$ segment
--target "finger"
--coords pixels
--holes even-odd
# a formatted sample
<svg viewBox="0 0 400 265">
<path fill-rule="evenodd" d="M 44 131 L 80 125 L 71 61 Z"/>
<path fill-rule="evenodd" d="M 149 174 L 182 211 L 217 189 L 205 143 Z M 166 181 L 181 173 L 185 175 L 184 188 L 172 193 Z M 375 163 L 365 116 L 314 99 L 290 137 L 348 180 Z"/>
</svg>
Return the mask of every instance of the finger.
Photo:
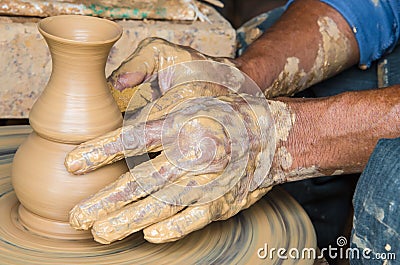
<svg viewBox="0 0 400 265">
<path fill-rule="evenodd" d="M 82 174 L 93 170 L 99 167 L 119 160 L 124 157 L 123 148 L 121 140 L 121 134 L 122 128 L 113 131 L 102 136 L 86 142 L 79 145 L 66 155 L 64 163 L 68 172 L 75 174 Z"/>
<path fill-rule="evenodd" d="M 149 225 L 164 219 L 175 214 L 184 208 L 184 206 L 176 205 L 170 205 L 151 196 L 149 196 L 136 204 L 130 205 L 121 210 L 111 214 L 104 219 L 100 219 L 94 223 L 91 231 L 95 240 L 100 243 L 107 244 L 122 239 L 131 234 L 140 230 Z"/>
<path fill-rule="evenodd" d="M 121 91 L 126 88 L 131 88 L 138 85 L 144 81 L 148 75 L 152 73 L 155 69 L 156 51 L 152 49 L 150 45 L 153 39 L 149 38 L 148 39 L 142 40 L 137 47 L 134 52 L 129 55 L 121 64 L 118 68 L 111 73 L 107 80 L 112 89 Z"/>
<path fill-rule="evenodd" d="M 142 83 L 146 78 L 146 74 L 145 72 L 141 72 L 137 70 L 133 72 L 124 72 L 120 73 L 114 72 L 109 76 L 107 80 L 112 89 L 119 90 L 117 91 L 122 91 L 127 88 L 132 88 Z M 122 71 L 121 67 L 119 70 Z"/>
<path fill-rule="evenodd" d="M 152 243 L 163 243 L 168 242 L 175 241 L 185 236 L 190 233 L 200 229 L 204 227 L 210 223 L 212 219 L 210 215 L 209 205 L 204 205 L 200 206 L 189 207 L 183 211 L 177 214 L 172 217 L 165 220 L 152 225 L 148 227 L 143 230 L 144 234 L 144 238 L 148 241 Z"/>
<path fill-rule="evenodd" d="M 199 199 L 202 195 L 201 190 L 192 190 L 191 186 L 199 185 L 195 180 L 187 179 L 185 181 L 181 181 L 178 186 L 174 184 L 167 186 L 155 193 L 139 201 L 126 206 L 94 222 L 92 229 L 92 233 L 95 240 L 101 243 L 106 244 L 122 239 L 127 236 L 144 228 L 158 222 L 171 217 L 183 209 L 188 205 L 190 205 Z"/>
<path fill-rule="evenodd" d="M 234 202 L 232 196 L 235 195 L 231 192 L 230 192 L 215 200 L 205 204 L 194 206 L 190 206 L 181 212 L 169 218 L 149 226 L 143 230 L 144 238 L 148 241 L 154 243 L 162 243 L 175 241 L 193 232 L 201 229 L 213 221 L 220 220 L 222 217 L 227 215 L 235 205 L 231 205 L 230 203 Z M 221 219 L 227 219 L 226 217 Z"/>
<path fill-rule="evenodd" d="M 221 220 L 225 220 L 233 216 L 240 211 L 248 208 L 256 202 L 271 189 L 271 187 L 258 189 L 252 192 L 248 193 L 244 202 L 236 202 L 234 193 L 230 192 L 223 196 L 209 203 L 197 206 L 190 206 L 181 212 L 167 219 L 149 226 L 143 230 L 144 238 L 151 243 L 164 243 L 178 240 L 183 237 L 193 232 L 201 229 L 213 221 Z"/>
<path fill-rule="evenodd" d="M 104 188 L 97 193 L 76 205 L 70 212 L 70 225 L 77 229 L 87 229 L 93 225 L 94 221 L 107 215 L 121 208 L 127 204 L 144 197 L 158 190 L 163 187 L 168 183 L 181 177 L 184 172 L 171 165 L 163 154 L 162 154 L 152 160 L 140 164 L 133 169 L 123 175 L 114 182 Z"/>
<path fill-rule="evenodd" d="M 64 163 L 68 172 L 75 174 L 83 174 L 122 159 L 126 156 L 132 156 L 139 155 L 159 149 L 161 146 L 161 135 L 162 121 L 156 120 L 123 127 L 99 137 L 81 144 L 67 154 Z"/>
</svg>

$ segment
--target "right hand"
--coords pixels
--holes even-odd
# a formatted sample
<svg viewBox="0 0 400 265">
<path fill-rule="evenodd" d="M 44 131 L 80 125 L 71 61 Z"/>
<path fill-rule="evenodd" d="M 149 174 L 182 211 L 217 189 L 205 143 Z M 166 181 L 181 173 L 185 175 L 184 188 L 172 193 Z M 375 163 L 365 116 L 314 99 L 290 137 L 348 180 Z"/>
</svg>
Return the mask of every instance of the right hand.
<svg viewBox="0 0 400 265">
<path fill-rule="evenodd" d="M 68 154 L 65 164 L 71 173 L 84 173 L 127 156 L 141 155 L 149 150 L 161 150 L 161 154 L 132 168 L 113 183 L 76 205 L 70 212 L 70 222 L 73 227 L 79 229 L 91 229 L 95 240 L 101 243 L 109 243 L 123 238 L 132 233 L 144 229 L 145 238 L 149 241 L 157 243 L 173 241 L 202 228 L 211 222 L 227 219 L 252 205 L 277 183 L 268 173 L 275 149 L 275 133 L 274 122 L 265 98 L 246 95 L 229 95 L 223 96 L 192 98 L 173 106 L 167 114 L 161 111 L 150 112 L 145 121 L 141 119 L 141 115 L 136 116 L 130 125 L 82 144 Z M 155 102 L 155 106 L 163 106 L 162 100 L 176 94 L 171 90 Z M 201 89 L 211 89 L 209 84 L 202 84 Z M 183 91 L 183 87 L 176 87 L 176 91 Z M 192 91 L 197 88 L 191 83 Z M 146 107 L 139 112 L 147 112 Z M 174 100 L 165 100 L 170 103 Z"/>
<path fill-rule="evenodd" d="M 110 76 L 109 81 L 112 87 L 123 90 L 140 84 L 153 74 L 159 73 L 158 86 L 144 85 L 139 86 L 132 92 L 143 98 L 145 107 L 138 106 L 131 127 L 114 131 L 88 142 L 84 143 L 68 154 L 66 164 L 68 171 L 75 174 L 82 174 L 118 160 L 148 152 L 162 151 L 160 155 L 150 161 L 140 164 L 111 184 L 91 197 L 81 202 L 71 211 L 70 222 L 76 229 L 87 229 L 91 227 L 96 240 L 103 243 L 108 243 L 122 238 L 143 228 L 147 240 L 154 242 L 164 242 L 176 240 L 214 221 L 227 219 L 256 202 L 261 197 L 274 185 L 287 181 L 287 153 L 280 150 L 274 155 L 275 148 L 280 146 L 285 139 L 280 138 L 281 131 L 289 133 L 294 122 L 293 115 L 283 102 L 268 101 L 269 105 L 261 95 L 256 96 L 246 95 L 248 83 L 233 71 L 218 71 L 212 67 L 200 68 L 212 76 L 217 76 L 234 87 L 233 94 L 223 86 L 200 81 L 188 83 L 168 89 L 169 76 L 159 71 L 178 63 L 193 60 L 210 60 L 221 61 L 225 59 L 208 57 L 190 48 L 176 45 L 160 39 L 148 39 Z M 246 157 L 250 153 L 249 164 L 233 161 L 235 166 L 244 166 L 244 175 L 228 169 L 229 174 L 223 178 L 219 177 L 226 168 L 227 156 L 232 150 L 228 143 L 237 143 L 246 150 L 239 152 L 239 157 Z M 216 101 L 221 102 L 221 106 L 229 106 L 240 113 L 241 120 L 234 122 L 232 118 L 232 111 L 214 109 L 212 103 Z M 213 154 L 211 162 L 193 158 L 193 154 L 208 157 Z M 192 176 L 180 168 L 192 169 L 200 168 L 199 172 Z M 236 129 L 229 130 L 230 140 L 222 128 L 229 124 Z M 253 110 L 240 100 L 247 98 L 246 102 L 253 102 Z M 195 191 L 193 182 L 207 187 Z M 215 140 L 203 150 L 198 148 L 210 140 Z M 183 153 L 182 159 L 172 159 L 172 164 L 169 159 L 178 157 L 173 152 Z M 221 196 L 214 200 L 208 198 L 217 191 Z M 242 138 L 246 131 L 251 135 L 251 141 Z M 189 67 L 186 76 L 197 72 Z M 193 201 L 201 201 L 204 205 L 192 205 Z M 186 131 L 184 124 L 195 124 Z M 265 133 L 270 136 L 263 140 L 260 136 Z M 136 111 L 129 104 L 129 113 Z M 214 120 L 223 123 L 212 126 Z M 263 113 L 260 117 L 251 112 L 256 110 L 258 114 Z M 182 185 L 183 190 L 171 188 Z M 267 173 L 272 162 L 271 174 Z M 204 117 L 215 117 L 216 119 L 204 119 Z M 240 128 L 239 124 L 244 124 L 246 128 Z M 171 142 L 161 142 L 169 138 Z M 210 173 L 208 165 L 213 165 Z M 234 183 L 233 187 L 224 184 Z M 186 211 L 182 205 L 188 205 Z"/>
<path fill-rule="evenodd" d="M 160 155 L 133 168 L 113 183 L 78 204 L 70 211 L 70 224 L 77 229 L 91 229 L 95 240 L 102 243 L 109 243 L 143 229 L 145 237 L 148 241 L 157 243 L 173 241 L 201 228 L 213 221 L 224 220 L 251 206 L 275 185 L 288 181 L 291 154 L 281 146 L 285 136 L 290 132 L 293 125 L 292 114 L 286 104 L 278 101 L 269 101 L 248 95 L 231 95 L 201 96 L 179 102 L 174 102 L 180 92 L 195 91 L 197 87 L 192 83 L 189 88 L 179 87 L 169 91 L 154 103 L 159 109 L 150 104 L 141 110 L 147 118 L 143 120 L 141 115 L 135 116 L 132 124 L 82 144 L 69 153 L 65 161 L 68 171 L 75 174 L 82 174 L 124 158 L 124 156 L 137 156 L 149 151 L 161 150 Z M 208 84 L 199 86 L 201 91 L 221 91 Z M 272 159 L 272 169 L 268 170 Z"/>
<path fill-rule="evenodd" d="M 154 74 L 168 67 L 179 63 L 198 60 L 211 60 L 235 66 L 235 60 L 227 58 L 212 57 L 204 54 L 190 47 L 174 44 L 163 39 L 153 37 L 141 41 L 136 49 L 117 69 L 112 72 L 107 81 L 111 91 L 121 111 L 125 111 L 131 99 L 134 100 L 138 109 L 157 99 L 166 92 L 161 89 L 157 91 L 150 87 L 144 86 L 136 87 L 141 84 L 148 78 Z"/>
</svg>

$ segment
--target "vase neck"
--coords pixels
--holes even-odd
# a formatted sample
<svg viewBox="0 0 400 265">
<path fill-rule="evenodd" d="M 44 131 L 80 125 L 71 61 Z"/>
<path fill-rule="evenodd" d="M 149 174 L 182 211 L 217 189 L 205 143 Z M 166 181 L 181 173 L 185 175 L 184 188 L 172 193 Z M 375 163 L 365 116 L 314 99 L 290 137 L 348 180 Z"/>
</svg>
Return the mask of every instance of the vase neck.
<svg viewBox="0 0 400 265">
<path fill-rule="evenodd" d="M 87 44 L 62 42 L 57 40 L 53 40 L 46 38 L 52 58 L 52 76 L 57 76 L 58 72 L 62 71 L 63 75 L 68 74 L 73 74 L 75 78 L 81 76 L 83 77 L 94 72 L 104 75 L 104 71 L 108 55 L 113 44 L 114 43 L 95 44 L 97 45 Z"/>
</svg>

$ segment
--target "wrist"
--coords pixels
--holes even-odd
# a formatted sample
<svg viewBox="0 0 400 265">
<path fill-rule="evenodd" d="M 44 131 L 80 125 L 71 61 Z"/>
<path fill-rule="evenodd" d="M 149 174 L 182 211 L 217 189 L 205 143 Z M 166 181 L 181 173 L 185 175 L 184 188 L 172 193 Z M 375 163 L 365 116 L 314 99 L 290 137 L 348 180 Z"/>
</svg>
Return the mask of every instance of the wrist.
<svg viewBox="0 0 400 265">
<path fill-rule="evenodd" d="M 343 174 L 358 173 L 363 170 L 375 145 L 380 138 L 391 138 L 399 136 L 398 123 L 399 103 L 398 86 L 385 89 L 343 93 L 332 97 L 313 99 L 287 98 L 276 98 L 289 112 L 293 121 L 286 139 L 278 139 L 274 164 L 272 169 L 282 173 L 278 180 L 287 181 L 292 181 L 304 178 Z M 277 129 L 282 131 L 282 122 L 278 121 L 283 117 L 272 110 Z"/>
<path fill-rule="evenodd" d="M 331 174 L 335 171 L 325 169 L 325 160 L 336 150 L 330 150 L 329 154 L 325 150 L 330 149 L 325 146 L 325 139 L 318 131 L 317 126 L 324 122 L 322 116 L 319 116 L 318 111 L 324 108 L 325 100 L 313 99 L 278 98 L 275 100 L 269 101 L 272 114 L 275 122 L 276 138 L 276 147 L 273 165 L 270 172 L 275 183 L 282 183 Z"/>
</svg>

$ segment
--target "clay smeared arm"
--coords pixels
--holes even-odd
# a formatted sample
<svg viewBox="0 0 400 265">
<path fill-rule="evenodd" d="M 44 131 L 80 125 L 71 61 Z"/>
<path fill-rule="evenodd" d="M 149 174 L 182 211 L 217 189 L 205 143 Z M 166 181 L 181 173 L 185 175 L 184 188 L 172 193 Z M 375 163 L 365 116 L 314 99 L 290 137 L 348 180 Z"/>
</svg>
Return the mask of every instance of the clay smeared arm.
<svg viewBox="0 0 400 265">
<path fill-rule="evenodd" d="M 344 18 L 333 8 L 316 0 L 303 0 L 294 2 L 282 16 L 278 22 L 269 29 L 245 51 L 243 55 L 237 59 L 240 69 L 252 77 L 264 92 L 267 97 L 288 96 L 300 91 L 318 82 L 334 75 L 358 62 L 359 56 L 358 46 L 352 30 Z"/>
<path fill-rule="evenodd" d="M 236 104 L 234 109 L 239 110 L 246 124 L 246 130 L 229 130 L 238 134 L 232 135 L 231 140 L 237 140 L 239 145 L 243 140 L 243 132 L 248 131 L 251 140 L 247 146 L 253 151 L 243 172 L 242 163 L 225 164 L 229 153 L 235 149 L 228 148 L 222 128 L 206 119 L 193 120 L 179 138 L 185 143 L 182 147 L 187 159 L 173 159 L 177 144 L 164 146 L 170 160 L 162 155 L 156 158 L 153 163 L 149 161 L 134 168 L 113 184 L 79 204 L 72 211 L 70 217 L 74 227 L 86 229 L 92 225 L 92 232 L 96 240 L 102 243 L 109 243 L 142 229 L 147 240 L 158 243 L 176 240 L 214 221 L 226 219 L 251 205 L 266 193 L 272 186 L 277 184 L 325 175 L 333 175 L 358 172 L 362 171 L 372 150 L 378 139 L 385 137 L 395 137 L 400 135 L 400 95 L 397 87 L 361 92 L 351 92 L 328 98 L 314 99 L 301 99 L 281 98 L 277 101 L 268 102 L 275 125 L 276 148 L 270 172 L 255 189 L 251 188 L 256 181 L 257 172 L 267 160 L 258 161 L 262 148 L 256 124 L 262 125 L 252 116 L 249 108 L 244 107 L 241 100 L 228 97 L 220 97 L 225 103 Z M 186 114 L 193 116 L 192 110 L 203 117 L 216 112 L 225 122 L 229 122 L 231 116 L 230 112 L 218 112 L 214 110 L 209 98 L 203 98 L 201 104 L 189 104 L 188 108 L 176 113 L 173 124 L 180 124 Z M 192 154 L 210 154 L 212 146 L 216 147 L 212 167 L 204 167 L 202 156 L 193 159 Z M 203 151 L 193 153 L 201 141 L 206 145 Z M 173 139 L 177 135 L 171 129 L 167 129 Z M 225 190 L 231 182 L 236 183 L 230 190 Z M 257 107 L 252 109 L 259 114 L 264 113 Z M 213 142 L 203 142 L 198 139 L 213 139 Z M 186 171 L 186 169 L 201 168 L 201 171 Z M 225 166 L 230 166 L 223 176 Z M 214 198 L 214 193 L 223 195 Z M 193 202 L 204 202 L 199 204 Z"/>
<path fill-rule="evenodd" d="M 288 106 L 286 116 L 291 118 L 282 119 L 285 115 L 280 115 L 282 122 L 293 125 L 289 132 L 278 142 L 272 173 L 275 180 L 285 182 L 320 176 L 336 175 L 361 172 L 364 168 L 372 151 L 379 139 L 384 138 L 394 138 L 400 136 L 400 85 L 377 90 L 343 93 L 333 97 L 314 99 L 277 98 Z"/>
<path fill-rule="evenodd" d="M 277 101 L 269 101 L 270 108 L 276 124 L 277 145 L 273 163 L 269 177 L 261 184 L 267 188 L 259 188 L 248 194 L 247 200 L 251 206 L 251 200 L 257 201 L 265 192 L 269 185 L 322 176 L 361 172 L 364 168 L 375 145 L 380 138 L 392 138 L 400 136 L 400 85 L 389 88 L 358 92 L 350 92 L 329 98 L 313 99 L 278 98 Z M 228 195 L 208 205 L 190 207 L 170 218 L 145 228 L 143 232 L 147 240 L 157 243 L 176 240 L 188 233 L 206 225 L 216 219 L 213 210 L 230 205 Z M 219 219 L 225 219 L 221 215 Z"/>
</svg>

